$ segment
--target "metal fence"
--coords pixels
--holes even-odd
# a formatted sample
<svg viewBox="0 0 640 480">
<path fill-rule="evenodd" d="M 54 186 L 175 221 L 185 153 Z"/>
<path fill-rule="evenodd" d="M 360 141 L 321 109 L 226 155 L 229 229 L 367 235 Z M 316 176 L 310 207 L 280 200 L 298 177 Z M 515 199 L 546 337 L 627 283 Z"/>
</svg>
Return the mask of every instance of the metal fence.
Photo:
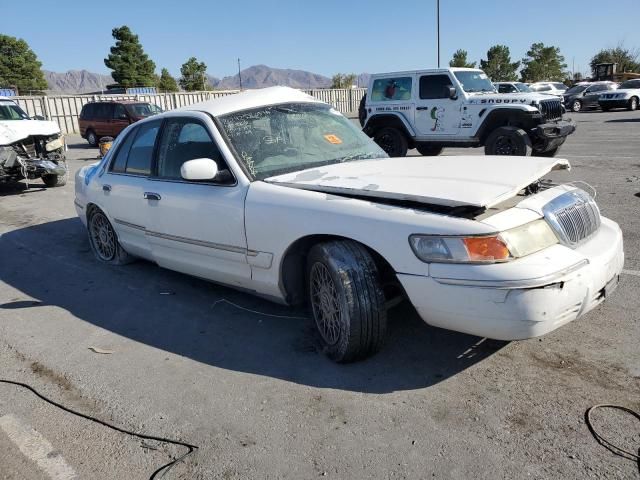
<svg viewBox="0 0 640 480">
<path fill-rule="evenodd" d="M 91 102 L 103 100 L 132 100 L 148 102 L 159 106 L 166 111 L 223 96 L 238 93 L 238 90 L 222 91 L 184 92 L 152 94 L 126 95 L 70 95 L 48 96 L 23 96 L 11 97 L 31 116 L 38 115 L 58 123 L 62 132 L 66 134 L 79 132 L 78 117 L 84 104 Z M 342 113 L 354 112 L 358 110 L 359 102 L 366 91 L 365 87 L 355 89 L 307 89 L 303 91 L 331 105 Z"/>
</svg>

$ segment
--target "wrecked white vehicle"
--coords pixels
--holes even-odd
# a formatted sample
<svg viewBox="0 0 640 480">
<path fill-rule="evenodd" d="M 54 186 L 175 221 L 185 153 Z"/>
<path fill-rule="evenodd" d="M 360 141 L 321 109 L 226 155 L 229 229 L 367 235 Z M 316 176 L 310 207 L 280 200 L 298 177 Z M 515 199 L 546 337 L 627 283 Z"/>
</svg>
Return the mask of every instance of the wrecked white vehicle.
<svg viewBox="0 0 640 480">
<path fill-rule="evenodd" d="M 26 178 L 28 184 L 29 180 L 42 179 L 46 187 L 56 187 L 65 185 L 68 177 L 65 156 L 65 142 L 58 125 L 54 122 L 37 119 L 32 119 L 14 102 L 4 97 L 0 97 L 0 182 L 16 182 Z"/>
<path fill-rule="evenodd" d="M 168 268 L 245 290 L 287 304 L 308 303 L 328 356 L 339 362 L 353 361 L 371 355 L 381 347 L 385 334 L 388 309 L 399 299 L 408 298 L 427 324 L 496 339 L 523 339 L 545 334 L 593 309 L 615 289 L 623 264 L 622 232 L 616 223 L 601 216 L 592 196 L 572 184 L 557 185 L 539 180 L 554 168 L 568 168 L 567 160 L 539 157 L 423 157 L 391 158 L 344 116 L 325 104 L 301 92 L 280 86 L 233 95 L 169 112 L 130 125 L 99 164 L 82 168 L 77 174 L 75 203 L 78 215 L 88 229 L 90 244 L 99 261 L 121 265 L 136 255 Z"/>
</svg>

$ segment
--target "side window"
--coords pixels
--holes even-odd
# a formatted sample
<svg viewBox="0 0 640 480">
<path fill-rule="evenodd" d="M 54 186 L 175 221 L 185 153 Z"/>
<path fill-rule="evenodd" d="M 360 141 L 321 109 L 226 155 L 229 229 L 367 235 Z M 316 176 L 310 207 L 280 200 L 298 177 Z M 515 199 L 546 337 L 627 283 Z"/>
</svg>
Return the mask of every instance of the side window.
<svg viewBox="0 0 640 480">
<path fill-rule="evenodd" d="M 110 166 L 109 171 L 116 173 L 125 173 L 125 171 L 127 160 L 132 143 L 136 136 L 138 130 L 137 128 L 128 132 L 126 138 L 122 141 Z"/>
<path fill-rule="evenodd" d="M 157 174 L 159 178 L 174 179 L 182 179 L 180 169 L 184 162 L 198 158 L 209 158 L 217 162 L 220 172 L 226 169 L 219 150 L 204 125 L 192 119 L 174 118 L 166 121 L 159 144 Z"/>
<path fill-rule="evenodd" d="M 106 103 L 96 103 L 94 109 L 95 107 L 93 118 L 97 120 L 105 120 L 111 118 L 111 114 L 110 104 Z"/>
<path fill-rule="evenodd" d="M 93 118 L 94 104 L 90 103 L 84 106 L 81 112 L 81 117 L 84 121 L 84 119 L 88 120 Z"/>
<path fill-rule="evenodd" d="M 371 95 L 371 101 L 383 101 L 406 100 L 411 99 L 412 77 L 400 77 L 398 78 L 387 78 L 374 80 Z"/>
<path fill-rule="evenodd" d="M 151 170 L 151 166 L 154 146 L 161 122 L 155 121 L 144 124 L 140 126 L 131 146 L 127 160 L 125 172 L 129 174 L 142 175 L 149 175 Z"/>
<path fill-rule="evenodd" d="M 127 118 L 127 116 L 126 111 L 124 106 L 120 104 L 116 104 L 114 109 L 113 116 L 114 119 L 118 119 Z"/>
<path fill-rule="evenodd" d="M 427 75 L 420 77 L 420 99 L 430 99 L 449 98 L 448 88 L 452 86 L 452 82 L 448 75 L 440 74 L 435 75 Z"/>
<path fill-rule="evenodd" d="M 501 93 L 509 93 L 516 92 L 516 88 L 513 85 L 509 84 L 500 84 L 498 87 L 498 92 Z"/>
</svg>

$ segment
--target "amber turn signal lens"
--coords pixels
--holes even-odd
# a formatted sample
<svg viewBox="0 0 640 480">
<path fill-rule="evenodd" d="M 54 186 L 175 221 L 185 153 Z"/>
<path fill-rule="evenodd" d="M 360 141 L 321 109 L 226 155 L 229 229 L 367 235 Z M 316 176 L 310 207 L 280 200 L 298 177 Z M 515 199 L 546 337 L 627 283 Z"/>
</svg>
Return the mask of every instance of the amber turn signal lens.
<svg viewBox="0 0 640 480">
<path fill-rule="evenodd" d="M 510 258 L 510 253 L 505 243 L 497 236 L 491 236 L 487 237 L 469 237 L 462 239 L 468 252 L 469 260 L 474 261 L 501 260 L 505 260 Z"/>
</svg>

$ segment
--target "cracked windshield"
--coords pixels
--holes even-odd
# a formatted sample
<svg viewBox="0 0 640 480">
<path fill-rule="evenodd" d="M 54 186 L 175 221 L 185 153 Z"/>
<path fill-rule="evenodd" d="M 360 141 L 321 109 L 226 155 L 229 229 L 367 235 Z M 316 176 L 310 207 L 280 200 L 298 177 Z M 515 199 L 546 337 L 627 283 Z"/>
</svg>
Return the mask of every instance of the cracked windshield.
<svg viewBox="0 0 640 480">
<path fill-rule="evenodd" d="M 256 180 L 262 180 L 268 177 L 335 163 L 365 159 L 384 158 L 388 155 L 350 121 L 334 109 L 322 104 L 284 104 L 265 107 L 224 115 L 220 120 L 238 156 Z"/>
</svg>

